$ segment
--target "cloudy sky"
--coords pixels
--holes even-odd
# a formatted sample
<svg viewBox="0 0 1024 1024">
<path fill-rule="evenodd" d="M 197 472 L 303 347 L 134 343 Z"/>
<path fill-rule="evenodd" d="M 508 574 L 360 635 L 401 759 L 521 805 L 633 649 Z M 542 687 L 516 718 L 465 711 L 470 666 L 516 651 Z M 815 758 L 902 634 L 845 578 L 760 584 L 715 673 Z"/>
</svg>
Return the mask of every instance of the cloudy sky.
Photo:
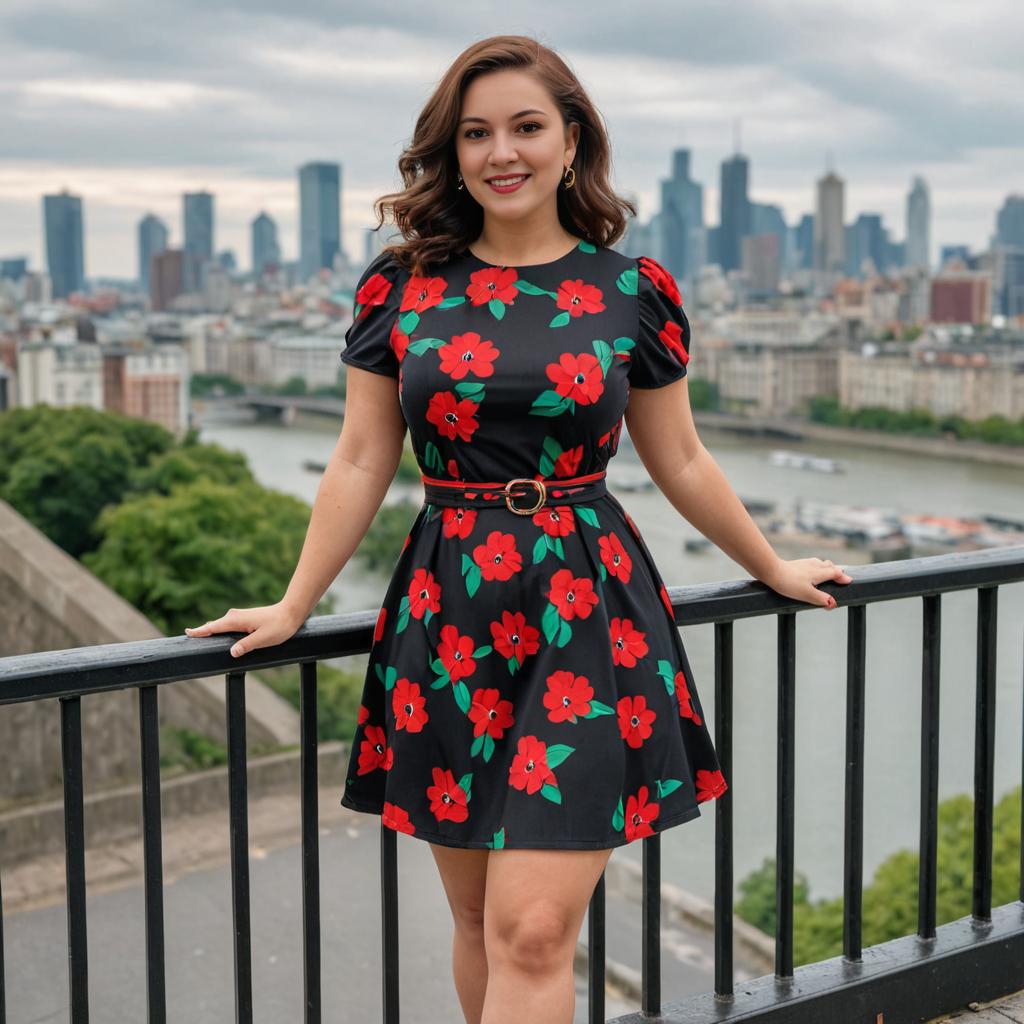
<svg viewBox="0 0 1024 1024">
<path fill-rule="evenodd" d="M 564 3 L 519 0 L 515 17 L 486 5 L 335 0 L 173 0 L 3 0 L 0 10 L 0 257 L 25 254 L 37 269 L 43 262 L 41 194 L 65 187 L 85 197 L 87 275 L 135 275 L 135 223 L 149 210 L 165 218 L 174 242 L 181 241 L 181 192 L 205 188 L 217 194 L 216 247 L 235 249 L 243 269 L 249 266 L 248 223 L 263 208 L 277 219 L 286 259 L 296 256 L 297 166 L 312 158 L 342 163 L 344 245 L 358 261 L 374 197 L 397 186 L 396 158 L 424 101 L 453 58 L 473 40 L 497 33 L 530 33 L 558 50 L 579 76 L 605 117 L 614 150 L 614 185 L 637 199 L 642 220 L 652 215 L 673 148 L 690 147 L 695 176 L 705 184 L 706 221 L 718 223 L 718 163 L 733 150 L 737 118 L 742 151 L 751 158 L 751 197 L 781 205 L 790 224 L 813 206 L 814 181 L 829 160 L 847 183 L 846 220 L 863 211 L 880 212 L 895 239 L 905 237 L 905 194 L 913 174 L 924 175 L 933 193 L 933 257 L 942 242 L 986 246 L 1005 195 L 1024 192 L 1024 6 L 1016 0 L 858 0 L 713 0 Z"/>
</svg>

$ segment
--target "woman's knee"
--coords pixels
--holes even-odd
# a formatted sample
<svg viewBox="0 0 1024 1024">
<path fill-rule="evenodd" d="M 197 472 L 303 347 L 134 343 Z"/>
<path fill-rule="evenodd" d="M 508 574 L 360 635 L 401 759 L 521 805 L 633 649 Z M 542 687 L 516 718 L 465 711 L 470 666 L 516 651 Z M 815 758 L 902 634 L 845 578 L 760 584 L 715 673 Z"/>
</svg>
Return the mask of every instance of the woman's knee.
<svg viewBox="0 0 1024 1024">
<path fill-rule="evenodd" d="M 485 945 L 490 962 L 505 963 L 524 973 L 547 973 L 556 969 L 561 970 L 575 943 L 577 936 L 573 934 L 572 915 L 567 908 L 538 903 L 514 906 L 492 912 L 490 907 L 485 929 Z"/>
</svg>

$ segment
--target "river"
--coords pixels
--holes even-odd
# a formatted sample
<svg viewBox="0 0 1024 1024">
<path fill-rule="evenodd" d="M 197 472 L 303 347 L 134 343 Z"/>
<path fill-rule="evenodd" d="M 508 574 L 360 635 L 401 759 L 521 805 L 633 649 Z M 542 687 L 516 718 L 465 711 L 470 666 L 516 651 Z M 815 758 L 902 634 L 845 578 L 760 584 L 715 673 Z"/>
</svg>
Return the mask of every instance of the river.
<svg viewBox="0 0 1024 1024">
<path fill-rule="evenodd" d="M 1024 508 L 1024 470 L 823 442 L 779 441 L 701 429 L 702 439 L 741 498 L 772 500 L 784 508 L 798 498 L 886 506 L 902 511 L 962 515 L 999 514 L 1019 516 Z M 901 848 L 916 849 L 918 837 L 921 649 L 921 598 L 868 605 L 867 622 L 864 860 L 866 885 L 884 857 Z M 811 900 L 842 895 L 846 641 L 846 612 L 811 609 L 797 617 L 795 868 L 807 878 Z M 734 624 L 734 763 L 732 779 L 736 883 L 776 852 L 776 619 L 763 616 Z M 971 792 L 973 785 L 976 595 L 970 591 L 945 595 L 942 602 L 941 695 L 939 798 Z M 201 438 L 245 453 L 259 481 L 313 503 L 320 475 L 302 469 L 303 459 L 326 462 L 336 442 L 336 424 L 285 427 L 266 423 L 218 421 L 213 415 L 201 421 Z M 639 526 L 669 586 L 750 577 L 714 545 L 698 553 L 684 552 L 684 539 L 699 535 L 656 488 L 638 492 L 615 491 L 616 470 L 633 477 L 644 472 L 625 436 L 609 471 L 609 484 Z M 1021 780 L 1024 583 L 999 588 L 995 788 L 997 798 Z M 662 878 L 709 900 L 714 894 L 714 802 L 702 806 L 702 817 L 663 834 Z M 713 625 L 680 627 L 707 720 L 713 723 Z M 379 607 L 387 580 L 362 573 L 353 559 L 331 588 L 339 612 Z M 771 466 L 767 454 L 777 446 L 842 459 L 847 472 L 832 475 Z M 821 555 L 855 571 L 862 558 L 831 550 L 779 551 L 786 558 Z M 636 842 L 619 853 L 640 858 Z"/>
</svg>

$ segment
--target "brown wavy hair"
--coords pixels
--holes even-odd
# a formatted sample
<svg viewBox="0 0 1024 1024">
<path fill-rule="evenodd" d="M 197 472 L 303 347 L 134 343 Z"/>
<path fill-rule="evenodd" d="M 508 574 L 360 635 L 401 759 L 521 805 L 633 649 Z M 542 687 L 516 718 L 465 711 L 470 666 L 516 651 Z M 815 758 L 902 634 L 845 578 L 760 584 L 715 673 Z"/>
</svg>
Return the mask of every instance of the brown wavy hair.
<svg viewBox="0 0 1024 1024">
<path fill-rule="evenodd" d="M 399 157 L 398 166 L 405 189 L 379 197 L 374 203 L 378 231 L 389 213 L 405 241 L 384 247 L 406 269 L 418 275 L 467 247 L 479 236 L 483 225 L 483 210 L 466 189 L 458 190 L 455 138 L 465 90 L 477 76 L 505 68 L 531 72 L 548 91 L 562 117 L 564 127 L 575 121 L 579 126 L 579 138 L 573 164 L 576 174 L 574 187 L 558 186 L 557 214 L 564 229 L 596 245 L 610 245 L 623 236 L 627 225 L 624 209 L 637 216 L 633 202 L 616 194 L 609 183 L 610 144 L 603 120 L 573 72 L 556 52 L 530 36 L 498 35 L 475 42 L 456 58 L 422 109 L 411 140 Z"/>
</svg>

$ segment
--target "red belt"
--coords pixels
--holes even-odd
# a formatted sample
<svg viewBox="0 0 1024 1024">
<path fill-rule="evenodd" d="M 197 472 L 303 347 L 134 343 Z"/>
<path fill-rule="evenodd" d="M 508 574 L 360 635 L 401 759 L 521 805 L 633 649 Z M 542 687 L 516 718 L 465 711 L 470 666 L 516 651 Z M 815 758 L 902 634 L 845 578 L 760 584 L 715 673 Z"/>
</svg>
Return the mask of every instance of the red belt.
<svg viewBox="0 0 1024 1024">
<path fill-rule="evenodd" d="M 513 478 L 505 482 L 446 480 L 429 477 L 421 473 L 426 500 L 432 503 L 454 506 L 484 506 L 491 505 L 503 498 L 508 509 L 520 515 L 533 515 L 552 499 L 562 504 L 594 499 L 607 492 L 605 480 L 606 470 L 596 472 L 579 476 L 553 479 L 533 478 Z M 531 508 L 521 508 L 513 505 L 513 498 L 529 493 L 532 488 L 537 498 Z"/>
</svg>

